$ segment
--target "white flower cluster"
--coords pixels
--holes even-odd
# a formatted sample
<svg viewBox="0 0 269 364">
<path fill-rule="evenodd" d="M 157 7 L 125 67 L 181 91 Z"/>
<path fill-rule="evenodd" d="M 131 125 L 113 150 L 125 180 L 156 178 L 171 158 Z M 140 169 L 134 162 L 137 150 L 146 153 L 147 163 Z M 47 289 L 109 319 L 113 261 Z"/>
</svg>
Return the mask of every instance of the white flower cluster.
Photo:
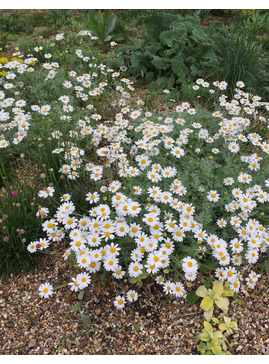
<svg viewBox="0 0 269 364">
<path fill-rule="evenodd" d="M 30 242 L 27 249 L 32 253 L 47 248 L 50 243 L 66 239 L 70 245 L 64 253 L 64 259 L 73 259 L 83 272 L 72 278 L 70 288 L 75 291 L 82 290 L 90 284 L 92 275 L 104 268 L 116 279 L 130 278 L 138 280 L 147 275 L 156 275 L 156 281 L 163 286 L 164 292 L 180 297 L 186 297 L 186 287 L 197 278 L 201 262 L 205 258 L 217 263 L 216 277 L 230 283 L 230 287 L 236 292 L 241 289 L 245 292 L 254 287 L 259 277 L 251 267 L 269 247 L 269 232 L 261 211 L 269 202 L 269 185 L 268 164 L 269 144 L 261 135 L 251 129 L 253 122 L 261 122 L 267 127 L 269 104 L 243 91 L 244 83 L 239 81 L 232 100 L 221 94 L 217 111 L 210 113 L 210 124 L 199 117 L 199 110 L 192 107 L 189 102 L 179 103 L 171 115 L 156 115 L 145 108 L 145 102 L 139 98 L 133 107 L 130 91 L 134 91 L 133 81 L 120 77 L 120 73 L 84 55 L 79 48 L 75 53 L 79 62 L 83 62 L 85 73 L 76 70 L 66 71 L 53 58 L 50 53 L 45 53 L 46 63 L 39 65 L 38 73 L 43 71 L 46 84 L 56 85 L 57 96 L 54 102 L 42 101 L 30 106 L 12 90 L 19 86 L 20 73 L 36 71 L 30 65 L 38 64 L 37 59 L 30 54 L 23 61 L 23 56 L 2 66 L 7 72 L 0 95 L 0 148 L 16 147 L 31 132 L 32 120 L 42 118 L 50 127 L 50 139 L 53 153 L 61 162 L 60 174 L 72 185 L 73 181 L 79 183 L 81 175 L 88 176 L 89 183 L 84 186 L 87 208 L 82 211 L 73 198 L 72 191 L 57 191 L 61 196 L 56 212 L 50 207 L 40 206 L 36 216 L 42 219 L 42 226 L 46 238 Z M 210 83 L 198 78 L 194 90 L 204 87 L 210 93 L 220 93 L 228 87 L 225 81 L 216 81 L 210 90 Z M 99 98 L 105 98 L 112 89 L 114 98 L 110 105 L 111 111 L 110 119 L 95 106 Z M 57 190 L 56 186 L 49 185 L 38 193 L 38 197 L 46 202 L 52 198 Z M 53 293 L 51 286 L 46 283 L 40 287 L 40 296 L 47 297 Z M 179 273 L 182 281 L 172 281 L 164 275 L 174 269 Z M 115 307 L 124 308 L 125 296 L 118 296 L 115 301 Z M 137 300 L 137 293 L 129 290 L 126 298 L 131 302 Z M 213 169 L 210 177 L 204 178 L 204 169 Z M 33 49 L 39 55 L 43 53 L 42 45 Z M 260 172 L 266 177 L 257 181 L 257 176 Z M 56 40 L 64 39 L 64 34 L 57 34 Z M 214 210 L 207 222 L 207 212 Z M 10 130 L 16 131 L 10 139 Z M 230 166 L 224 165 L 229 157 Z M 57 123 L 53 124 L 53 117 L 57 119 Z M 195 167 L 189 171 L 190 163 Z M 202 204 L 205 211 L 199 211 Z M 214 167 L 218 162 L 218 172 Z"/>
</svg>

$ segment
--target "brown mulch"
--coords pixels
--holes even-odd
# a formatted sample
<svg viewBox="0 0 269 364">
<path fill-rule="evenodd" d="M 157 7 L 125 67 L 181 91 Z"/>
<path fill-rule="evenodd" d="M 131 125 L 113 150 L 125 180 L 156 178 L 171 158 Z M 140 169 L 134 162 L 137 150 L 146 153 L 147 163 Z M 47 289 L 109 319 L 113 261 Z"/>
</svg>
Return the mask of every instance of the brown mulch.
<svg viewBox="0 0 269 364">
<path fill-rule="evenodd" d="M 203 314 L 198 304 L 190 305 L 185 301 L 168 297 L 161 291 L 161 287 L 152 281 L 146 281 L 143 286 L 137 289 L 140 297 L 136 302 L 127 304 L 123 311 L 119 311 L 114 307 L 113 302 L 116 295 L 127 291 L 130 287 L 125 283 L 118 284 L 113 288 L 113 284 L 97 285 L 92 289 L 87 289 L 82 300 L 77 299 L 78 294 L 70 291 L 67 287 L 58 290 L 50 299 L 41 299 L 38 294 L 38 288 L 41 283 L 49 282 L 54 286 L 61 284 L 77 274 L 75 270 L 71 274 L 67 264 L 60 255 L 55 254 L 51 256 L 47 255 L 42 258 L 44 265 L 34 272 L 23 274 L 0 284 L 0 355 L 35 355 L 40 354 L 89 355 L 100 354 L 135 355 L 139 354 L 150 355 L 162 354 L 171 355 L 197 355 L 197 342 L 194 336 L 203 329 Z M 269 291 L 267 278 L 264 273 L 254 291 L 247 297 L 240 294 L 236 300 L 232 300 L 229 309 L 228 316 L 237 321 L 240 330 L 229 339 L 231 353 L 238 355 L 269 355 L 269 302 L 268 295 Z M 85 315 L 89 317 L 84 326 L 80 315 Z M 56 246 L 55 251 L 60 251 Z"/>
</svg>

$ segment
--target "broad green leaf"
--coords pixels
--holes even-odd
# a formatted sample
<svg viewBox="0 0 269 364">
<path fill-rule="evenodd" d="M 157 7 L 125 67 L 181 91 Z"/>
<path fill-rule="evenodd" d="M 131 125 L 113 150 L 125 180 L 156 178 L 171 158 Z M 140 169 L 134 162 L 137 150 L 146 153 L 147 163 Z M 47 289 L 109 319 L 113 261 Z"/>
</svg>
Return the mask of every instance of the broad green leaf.
<svg viewBox="0 0 269 364">
<path fill-rule="evenodd" d="M 129 50 L 134 51 L 139 49 L 139 47 L 135 45 L 131 46 L 132 45 L 128 46 L 123 46 L 119 48 L 116 52 L 118 54 L 124 53 Z"/>
<path fill-rule="evenodd" d="M 153 91 L 152 92 L 157 90 L 157 89 L 155 81 L 152 81 L 148 86 L 149 91 Z"/>
<path fill-rule="evenodd" d="M 104 38 L 105 43 L 106 42 L 107 42 L 111 40 L 112 38 L 112 36 L 108 35 Z"/>
<path fill-rule="evenodd" d="M 204 297 L 200 305 L 200 306 L 203 310 L 208 311 L 212 306 L 213 308 L 213 299 L 209 298 L 211 297 L 205 296 L 207 297 Z"/>
<path fill-rule="evenodd" d="M 188 68 L 182 61 L 175 59 L 174 58 L 171 62 L 173 72 L 180 78 L 184 77 L 185 75 L 189 73 L 189 69 Z"/>
<path fill-rule="evenodd" d="M 221 297 L 215 301 L 216 305 L 222 310 L 225 312 L 228 311 L 229 301 L 227 298 L 223 298 Z"/>
<path fill-rule="evenodd" d="M 81 291 L 80 292 L 78 296 L 78 299 L 81 300 L 83 299 L 84 295 L 84 291 L 83 290 Z"/>
<path fill-rule="evenodd" d="M 156 81 L 157 88 L 159 89 L 163 89 L 167 88 L 167 86 L 169 79 L 168 77 L 159 77 Z"/>
<path fill-rule="evenodd" d="M 168 89 L 172 88 L 173 85 L 175 81 L 175 76 L 172 72 L 169 78 L 167 83 L 167 87 Z"/>
<path fill-rule="evenodd" d="M 211 279 L 212 278 L 208 277 L 203 281 L 203 285 L 208 288 L 211 286 Z"/>
<path fill-rule="evenodd" d="M 146 83 L 147 82 L 151 82 L 154 78 L 154 72 L 147 72 L 145 76 Z"/>
<path fill-rule="evenodd" d="M 180 27 L 171 29 L 172 30 L 169 30 L 161 32 L 160 37 L 161 42 L 169 47 L 174 47 L 179 43 L 184 42 L 187 38 L 186 28 L 183 26 Z"/>
<path fill-rule="evenodd" d="M 213 262 L 206 262 L 202 264 L 200 268 L 200 270 L 204 273 L 209 272 L 207 271 L 215 270 L 217 266 L 217 263 Z M 194 69 L 192 68 L 196 66 L 193 65 L 192 64 L 191 69 Z"/>
<path fill-rule="evenodd" d="M 192 64 L 190 67 L 191 70 L 191 74 L 194 76 L 199 75 L 200 71 L 196 66 Z"/>
<path fill-rule="evenodd" d="M 196 92 L 195 92 L 190 84 L 183 79 L 181 80 L 179 77 L 179 81 L 182 82 L 181 88 L 184 99 L 185 98 L 189 100 L 191 100 L 195 94 L 196 97 Z"/>
<path fill-rule="evenodd" d="M 204 345 L 206 345 L 202 342 L 201 342 L 198 347 L 197 350 L 200 351 L 204 356 L 205 352 L 205 348 Z"/>
<path fill-rule="evenodd" d="M 106 26 L 106 33 L 107 35 L 113 31 L 115 27 L 116 20 L 116 16 L 117 15 L 114 14 L 110 15 L 110 16 L 108 20 L 108 22 Z"/>
<path fill-rule="evenodd" d="M 90 326 L 91 320 L 89 316 L 82 314 L 81 317 L 82 323 L 83 321 L 83 325 L 86 329 L 87 328 Z"/>
<path fill-rule="evenodd" d="M 208 295 L 208 291 L 206 287 L 204 286 L 199 286 L 195 293 L 196 293 L 197 296 L 202 297 L 206 297 Z"/>
<path fill-rule="evenodd" d="M 171 65 L 171 63 L 170 59 L 166 58 L 163 58 L 156 56 L 153 57 L 155 58 L 151 61 L 152 63 L 157 69 L 164 70 L 168 69 Z"/>
<path fill-rule="evenodd" d="M 203 29 L 194 28 L 192 32 L 193 37 L 199 41 L 204 42 L 208 39 L 208 37 L 206 33 L 201 30 Z"/>
<path fill-rule="evenodd" d="M 149 274 L 147 272 L 143 272 L 139 277 L 141 279 L 146 279 L 147 278 Z"/>
<path fill-rule="evenodd" d="M 197 302 L 199 299 L 200 298 L 196 295 L 195 291 L 190 291 L 192 292 L 189 292 L 186 298 L 186 299 L 189 304 L 193 304 Z"/>
</svg>

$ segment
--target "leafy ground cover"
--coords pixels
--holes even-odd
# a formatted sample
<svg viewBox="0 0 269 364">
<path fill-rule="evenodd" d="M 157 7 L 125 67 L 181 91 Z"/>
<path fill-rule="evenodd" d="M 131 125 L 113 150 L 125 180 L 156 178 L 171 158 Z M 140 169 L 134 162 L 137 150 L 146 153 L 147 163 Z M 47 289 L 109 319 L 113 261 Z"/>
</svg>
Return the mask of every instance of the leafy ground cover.
<svg viewBox="0 0 269 364">
<path fill-rule="evenodd" d="M 259 81 L 267 78 L 266 42 L 263 37 L 266 32 L 267 12 L 242 15 L 236 21 L 246 17 L 244 38 L 240 38 L 232 23 L 225 28 L 216 23 L 204 24 L 204 13 L 150 12 L 142 16 L 135 11 L 98 11 L 53 10 L 29 14 L 25 12 L 3 13 L 2 38 L 13 33 L 16 49 L 10 52 L 12 44 L 6 43 L 0 62 L 1 133 L 0 138 L 1 155 L 0 172 L 2 192 L 1 197 L 1 217 L 0 274 L 5 278 L 28 269 L 46 254 L 51 254 L 53 245 L 63 241 L 62 258 L 80 273 L 70 275 L 69 281 L 54 287 L 46 280 L 39 287 L 39 296 L 47 298 L 66 285 L 82 299 L 87 287 L 93 286 L 96 279 L 102 282 L 123 282 L 121 291 L 114 295 L 114 306 L 120 310 L 140 299 L 136 288 L 142 286 L 145 279 L 153 278 L 164 293 L 194 303 L 202 296 L 201 308 L 207 312 L 206 319 L 211 320 L 214 305 L 226 312 L 229 304 L 227 296 L 247 295 L 255 286 L 260 276 L 258 264 L 266 265 L 269 241 L 268 220 L 269 184 L 268 155 L 268 104 L 266 86 Z M 201 352 L 226 353 L 229 318 L 225 318 L 213 339 L 212 325 L 208 323 L 200 337 L 205 341 L 212 333 L 212 344 L 201 344 Z M 209 271 L 218 282 L 206 281 L 204 288 L 194 291 L 192 286 Z M 218 47 L 209 53 L 211 74 L 207 72 L 208 59 L 202 59 L 200 52 L 206 55 L 213 41 Z M 30 21 L 34 30 L 30 37 L 24 37 L 25 24 Z M 251 30 L 253 23 L 261 25 L 254 35 Z M 146 65 L 140 56 L 148 51 Z M 140 26 L 139 40 L 133 26 Z M 251 62 L 244 55 L 253 51 Z M 133 285 L 126 291 L 123 284 L 127 282 Z M 225 46 L 232 50 L 229 55 L 225 50 Z M 228 69 L 219 67 L 223 61 Z M 15 14 L 19 21 L 11 22 Z"/>
</svg>

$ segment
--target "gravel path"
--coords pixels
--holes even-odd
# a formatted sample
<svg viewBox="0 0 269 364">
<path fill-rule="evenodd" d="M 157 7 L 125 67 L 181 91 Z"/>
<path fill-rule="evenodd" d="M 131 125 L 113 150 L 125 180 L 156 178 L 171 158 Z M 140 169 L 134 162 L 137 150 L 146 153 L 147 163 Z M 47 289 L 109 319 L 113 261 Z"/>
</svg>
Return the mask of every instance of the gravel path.
<svg viewBox="0 0 269 364">
<path fill-rule="evenodd" d="M 115 297 L 115 288 L 119 290 L 117 294 L 129 289 L 128 285 L 115 287 L 111 283 L 104 287 L 100 285 L 86 292 L 81 302 L 77 298 L 77 293 L 72 292 L 67 288 L 60 289 L 51 299 L 41 299 L 37 293 L 39 285 L 47 281 L 54 285 L 60 284 L 70 279 L 70 268 L 67 275 L 67 263 L 55 256 L 43 256 L 44 266 L 37 271 L 12 278 L 0 284 L 0 355 L 72 354 L 107 354 L 136 354 L 197 355 L 197 342 L 194 335 L 203 329 L 203 314 L 198 304 L 190 305 L 183 301 L 166 296 L 161 292 L 161 287 L 150 281 L 146 282 L 138 291 L 140 296 L 139 300 L 126 306 L 123 312 L 117 311 L 112 303 Z M 229 338 L 233 345 L 229 350 L 234 354 L 269 355 L 269 320 L 268 279 L 264 273 L 257 286 L 250 296 L 246 297 L 240 294 L 236 300 L 232 300 L 229 310 L 229 316 L 236 320 L 240 329 L 237 333 Z M 81 319 L 81 315 L 86 315 L 85 328 Z"/>
</svg>

